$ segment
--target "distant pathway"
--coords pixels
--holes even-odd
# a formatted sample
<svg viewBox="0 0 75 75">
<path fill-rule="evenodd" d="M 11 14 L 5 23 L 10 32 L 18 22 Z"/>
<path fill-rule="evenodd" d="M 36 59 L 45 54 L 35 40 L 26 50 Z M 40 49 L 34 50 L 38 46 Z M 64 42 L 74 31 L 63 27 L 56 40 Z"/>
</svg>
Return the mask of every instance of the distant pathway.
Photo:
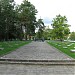
<svg viewBox="0 0 75 75">
<path fill-rule="evenodd" d="M 51 60 L 49 59 L 73 59 L 71 58 L 65 54 L 52 47 L 45 42 L 33 42 L 29 44 L 22 47 L 21 47 L 15 51 L 14 51 L 9 54 L 5 55 L 2 57 L 0 58 L 8 58 L 21 59 L 31 59 L 29 60 L 34 59 L 32 60 L 37 59 L 41 59 L 39 60 L 43 59 L 42 60 L 47 59 Z"/>
</svg>

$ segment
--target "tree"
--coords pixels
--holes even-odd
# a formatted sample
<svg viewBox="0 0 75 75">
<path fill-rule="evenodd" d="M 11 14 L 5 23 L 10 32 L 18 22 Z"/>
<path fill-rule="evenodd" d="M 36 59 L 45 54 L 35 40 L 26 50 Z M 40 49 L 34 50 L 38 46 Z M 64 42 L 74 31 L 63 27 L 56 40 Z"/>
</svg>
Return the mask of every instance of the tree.
<svg viewBox="0 0 75 75">
<path fill-rule="evenodd" d="M 19 14 L 20 24 L 25 27 L 24 31 L 25 29 L 25 35 L 26 35 L 25 39 L 27 40 L 27 35 L 31 36 L 32 35 L 35 33 L 36 20 L 36 16 L 35 16 L 37 12 L 37 9 L 36 11 L 35 6 L 28 1 L 26 0 L 24 0 L 22 4 L 20 5 L 18 11 L 19 9 L 18 16 Z"/>
<path fill-rule="evenodd" d="M 66 16 L 61 16 L 60 14 L 56 16 L 52 21 L 54 23 L 51 24 L 53 28 L 53 32 L 54 36 L 53 37 L 61 40 L 62 41 L 65 37 L 66 36 L 70 33 L 69 26 L 71 26 L 67 24 L 67 20 Z"/>
<path fill-rule="evenodd" d="M 48 40 L 49 39 L 50 40 L 52 36 L 51 32 L 52 34 L 52 28 L 51 30 L 48 26 L 48 28 L 45 28 L 43 33 L 44 39 Z"/>
<path fill-rule="evenodd" d="M 45 29 L 44 23 L 42 19 L 38 19 L 37 25 L 38 29 L 37 37 L 40 39 L 43 37 L 43 33 L 44 27 Z"/>
<path fill-rule="evenodd" d="M 72 32 L 70 35 L 69 39 L 74 40 L 75 40 L 75 32 Z"/>
<path fill-rule="evenodd" d="M 14 24 L 14 3 L 15 5 L 14 0 L 0 0 L 0 19 L 1 17 L 0 22 L 0 26 L 1 30 L 0 35 L 1 35 L 0 39 L 2 40 L 3 39 L 8 40 L 10 36 L 9 33 L 10 35 L 10 31 Z"/>
<path fill-rule="evenodd" d="M 30 1 L 24 0 L 23 3 L 20 5 L 16 5 L 14 1 L 15 0 L 0 0 L 0 40 L 8 40 L 12 39 L 10 40 L 14 39 L 18 39 L 22 40 L 24 37 L 24 31 L 25 29 L 26 38 L 28 34 L 30 36 L 35 34 L 36 20 L 36 16 L 35 16 L 37 12 L 37 10 L 36 10 L 34 5 L 29 2 Z"/>
</svg>

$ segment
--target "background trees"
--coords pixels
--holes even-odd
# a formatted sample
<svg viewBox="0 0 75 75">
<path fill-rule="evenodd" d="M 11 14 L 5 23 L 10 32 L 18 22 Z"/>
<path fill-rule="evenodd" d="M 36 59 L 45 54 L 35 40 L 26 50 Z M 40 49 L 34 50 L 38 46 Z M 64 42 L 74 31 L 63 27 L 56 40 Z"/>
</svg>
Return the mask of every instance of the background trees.
<svg viewBox="0 0 75 75">
<path fill-rule="evenodd" d="M 48 28 L 45 28 L 43 34 L 45 40 L 51 40 L 52 38 L 52 28 L 51 30 L 48 26 Z"/>
<path fill-rule="evenodd" d="M 24 37 L 24 33 L 27 41 L 27 35 L 29 35 L 30 36 L 35 34 L 36 21 L 36 17 L 35 16 L 37 12 L 37 9 L 36 11 L 35 6 L 26 0 L 24 0 L 22 4 L 20 5 L 16 5 L 14 1 L 15 0 L 0 0 L 0 40 L 7 40 L 18 39 L 22 40 Z"/>
<path fill-rule="evenodd" d="M 43 20 L 44 19 L 38 19 L 37 24 L 38 30 L 37 34 L 37 38 L 42 39 L 44 37 L 43 34 L 45 26 Z"/>
<path fill-rule="evenodd" d="M 0 40 L 8 40 L 10 37 L 10 32 L 12 35 L 12 31 L 11 31 L 14 26 L 14 8 L 15 2 L 12 0 L 0 0 L 0 30 L 1 28 L 0 33 Z"/>
<path fill-rule="evenodd" d="M 15 0 L 0 0 L 0 40 L 10 40 L 17 39 L 22 40 L 24 37 L 27 41 L 27 37 L 33 36 L 35 35 L 35 31 L 36 27 L 38 28 L 37 37 L 40 38 L 44 37 L 46 40 L 49 36 L 50 37 L 53 39 L 58 39 L 63 40 L 65 37 L 65 39 L 67 38 L 69 33 L 70 33 L 69 26 L 67 23 L 67 19 L 66 16 L 57 15 L 52 21 L 53 22 L 52 25 L 53 29 L 52 30 L 48 29 L 45 30 L 45 26 L 43 20 L 44 19 L 38 19 L 38 21 L 36 21 L 36 17 L 37 11 L 35 8 L 36 7 L 27 0 L 24 0 L 21 5 L 15 5 L 17 4 L 13 1 Z"/>
<path fill-rule="evenodd" d="M 35 16 L 37 12 L 37 10 L 36 10 L 34 5 L 29 2 L 25 0 L 24 0 L 22 4 L 20 5 L 18 11 L 19 9 L 18 14 L 19 12 L 19 17 L 21 25 L 24 26 L 25 30 L 24 28 L 25 32 L 25 36 L 26 36 L 25 38 L 27 39 L 27 35 L 29 36 L 34 35 L 35 31 L 36 23 L 36 17 Z"/>
<path fill-rule="evenodd" d="M 52 22 L 53 32 L 53 37 L 56 39 L 60 39 L 62 41 L 65 37 L 66 39 L 67 35 L 70 33 L 69 26 L 71 26 L 67 24 L 67 20 L 66 16 L 61 16 L 60 14 L 58 15 L 52 20 L 53 24 Z"/>
<path fill-rule="evenodd" d="M 75 40 L 75 32 L 72 32 L 70 35 L 69 39 L 73 40 L 74 42 Z"/>
</svg>

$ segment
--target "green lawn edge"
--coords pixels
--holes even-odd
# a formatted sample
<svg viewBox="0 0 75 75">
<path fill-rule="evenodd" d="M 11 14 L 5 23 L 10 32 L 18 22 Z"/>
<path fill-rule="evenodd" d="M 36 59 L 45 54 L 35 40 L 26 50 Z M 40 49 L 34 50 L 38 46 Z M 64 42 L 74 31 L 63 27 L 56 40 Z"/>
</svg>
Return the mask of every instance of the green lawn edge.
<svg viewBox="0 0 75 75">
<path fill-rule="evenodd" d="M 75 59 L 75 53 L 71 52 L 70 49 L 71 48 L 73 47 L 66 48 L 68 49 L 63 49 L 62 46 L 60 47 L 56 45 L 54 45 L 60 42 L 54 42 L 53 43 L 49 41 L 47 41 L 48 44 L 62 52 Z M 62 43 L 61 41 L 60 44 L 61 43 Z M 75 45 L 75 44 L 74 43 L 74 45 Z"/>
<path fill-rule="evenodd" d="M 32 42 L 33 41 L 9 41 L 11 42 L 7 42 L 6 41 L 7 45 L 5 45 L 5 42 L 0 42 L 0 46 L 1 44 L 2 46 L 4 49 L 5 50 L 0 50 L 0 56 L 3 56 L 12 52 L 19 48 Z M 9 45 L 13 46 L 14 47 L 9 47 Z M 16 44 L 16 45 L 15 46 L 15 44 Z M 17 44 L 18 44 L 18 45 L 17 46 Z"/>
</svg>

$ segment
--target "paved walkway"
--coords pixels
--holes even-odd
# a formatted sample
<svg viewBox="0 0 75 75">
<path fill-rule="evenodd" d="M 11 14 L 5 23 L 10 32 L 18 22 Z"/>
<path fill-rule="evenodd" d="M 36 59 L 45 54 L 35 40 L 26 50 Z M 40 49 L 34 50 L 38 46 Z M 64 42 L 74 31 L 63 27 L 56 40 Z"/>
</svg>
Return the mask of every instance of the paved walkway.
<svg viewBox="0 0 75 75">
<path fill-rule="evenodd" d="M 29 44 L 22 47 L 21 47 L 15 51 L 11 52 L 11 53 L 6 55 L 0 58 L 9 58 L 20 59 L 24 59 L 28 60 L 33 59 L 34 60 L 39 59 L 39 60 L 43 59 L 42 60 L 47 59 L 51 60 L 49 59 L 73 59 L 71 58 L 58 50 L 52 47 L 45 42 L 33 42 Z"/>
<path fill-rule="evenodd" d="M 0 64 L 0 75 L 75 75 L 75 65 L 33 65 L 19 64 Z M 55 59 L 63 60 L 66 59 L 73 59 L 71 58 L 58 50 L 52 47 L 45 42 L 33 42 L 29 44 L 22 47 L 21 47 L 15 51 L 11 52 L 11 53 L 6 55 L 0 58 L 9 58 L 20 59 L 24 59 L 29 60 L 27 59 L 31 60 L 31 59 L 35 60 L 37 59 L 42 60 L 46 59 L 44 60 L 48 59 L 48 60 L 52 59 L 50 60 Z"/>
<path fill-rule="evenodd" d="M 74 70 L 75 67 L 72 65 L 73 66 L 69 65 L 62 65 L 64 66 L 58 65 L 59 66 L 55 65 L 26 65 L 12 64 L 14 65 L 8 64 L 0 64 L 0 75 L 75 75 L 75 68 Z"/>
</svg>

